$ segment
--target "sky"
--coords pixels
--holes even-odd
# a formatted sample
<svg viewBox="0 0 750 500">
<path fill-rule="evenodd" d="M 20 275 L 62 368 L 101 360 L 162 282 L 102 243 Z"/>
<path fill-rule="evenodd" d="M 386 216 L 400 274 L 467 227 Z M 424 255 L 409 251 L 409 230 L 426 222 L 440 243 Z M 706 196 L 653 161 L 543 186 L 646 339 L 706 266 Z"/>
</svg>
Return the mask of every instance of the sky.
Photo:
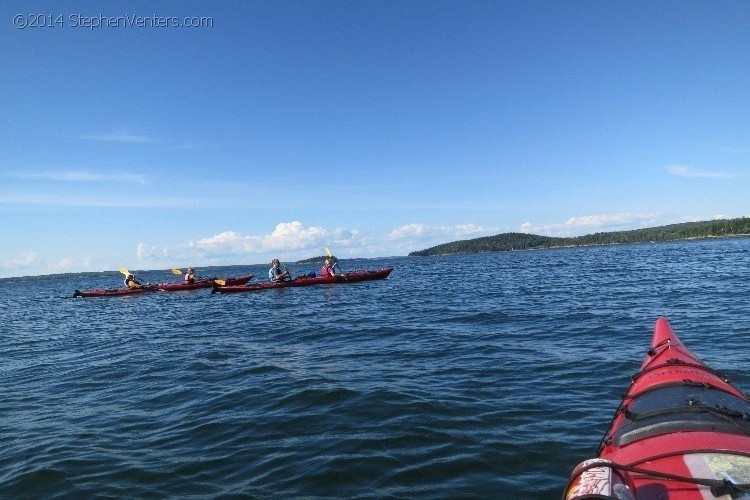
<svg viewBox="0 0 750 500">
<path fill-rule="evenodd" d="M 351 1 L 66 1 L 2 0 L 0 12 L 0 277 L 91 271 L 254 264 L 324 255 L 326 246 L 342 258 L 396 256 L 446 242 L 514 231 L 560 237 L 697 220 L 750 216 L 750 3 L 745 1 L 473 1 L 469 0 Z"/>
</svg>

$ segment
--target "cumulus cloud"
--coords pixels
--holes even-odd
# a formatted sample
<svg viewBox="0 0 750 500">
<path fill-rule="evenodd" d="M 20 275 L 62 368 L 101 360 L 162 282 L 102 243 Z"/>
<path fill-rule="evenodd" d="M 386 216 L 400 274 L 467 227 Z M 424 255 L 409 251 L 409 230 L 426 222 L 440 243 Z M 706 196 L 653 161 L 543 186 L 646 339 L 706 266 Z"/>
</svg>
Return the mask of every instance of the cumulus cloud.
<svg viewBox="0 0 750 500">
<path fill-rule="evenodd" d="M 138 244 L 137 255 L 140 260 L 146 260 L 152 265 L 174 266 L 175 261 L 197 265 L 216 264 L 234 264 L 241 260 L 256 262 L 266 261 L 273 257 L 290 260 L 322 255 L 325 247 L 329 247 L 338 257 L 371 257 L 404 254 L 410 251 L 457 239 L 464 239 L 498 233 L 498 229 L 469 224 L 446 226 L 434 226 L 418 223 L 406 224 L 385 233 L 362 232 L 356 229 L 339 228 L 331 229 L 320 226 L 308 226 L 299 221 L 277 223 L 271 232 L 264 234 L 248 234 L 232 229 L 177 245 L 162 248 L 144 243 Z"/>
<path fill-rule="evenodd" d="M 413 223 L 411 224 L 403 225 L 391 231 L 389 238 L 393 240 L 405 239 L 406 238 L 422 237 L 428 229 L 428 226 L 423 224 Z"/>
<path fill-rule="evenodd" d="M 207 236 L 180 244 L 161 247 L 144 243 L 138 245 L 136 255 L 140 261 L 148 261 L 148 265 L 158 265 L 173 266 L 175 262 L 209 264 L 235 264 L 238 260 L 265 261 L 273 256 L 288 259 L 304 258 L 322 254 L 327 245 L 339 256 L 367 256 L 382 255 L 382 249 L 373 247 L 371 237 L 355 229 L 338 228 L 333 230 L 318 226 L 307 226 L 299 221 L 278 223 L 271 232 L 266 234 L 248 234 L 229 229 L 211 236 Z"/>
<path fill-rule="evenodd" d="M 309 246 L 314 243 L 322 243 L 328 232 L 322 227 L 311 226 L 306 228 L 300 221 L 294 221 L 289 223 L 280 223 L 270 235 L 264 237 L 262 241 L 265 248 L 273 250 L 281 248 L 304 248 Z"/>
<path fill-rule="evenodd" d="M 692 167 L 681 165 L 671 165 L 664 168 L 667 172 L 673 175 L 690 178 L 702 178 L 725 179 L 733 178 L 737 176 L 731 173 L 716 171 L 695 171 Z"/>
<path fill-rule="evenodd" d="M 321 248 L 331 233 L 322 227 L 314 226 L 307 227 L 298 221 L 279 223 L 270 234 L 262 235 L 244 235 L 235 231 L 228 230 L 213 236 L 189 242 L 190 247 L 212 252 L 241 254 L 246 253 L 261 253 L 280 250 L 297 250 L 316 246 Z"/>
</svg>

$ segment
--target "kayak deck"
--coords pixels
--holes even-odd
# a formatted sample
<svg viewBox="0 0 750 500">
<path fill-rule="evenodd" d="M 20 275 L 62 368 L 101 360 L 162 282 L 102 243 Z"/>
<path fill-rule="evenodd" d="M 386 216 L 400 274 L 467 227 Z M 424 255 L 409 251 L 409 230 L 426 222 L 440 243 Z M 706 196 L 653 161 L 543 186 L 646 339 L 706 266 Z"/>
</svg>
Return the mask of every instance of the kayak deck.
<svg viewBox="0 0 750 500">
<path fill-rule="evenodd" d="M 165 283 L 157 284 L 156 287 L 159 291 L 185 291 L 208 288 L 211 288 L 215 286 L 232 286 L 243 285 L 249 282 L 253 278 L 253 274 L 245 276 L 228 278 L 210 278 L 197 280 L 193 283 L 178 282 L 174 283 Z M 225 282 L 225 285 L 220 285 L 215 282 L 218 280 Z"/>
<path fill-rule="evenodd" d="M 742 491 L 750 490 L 750 402 L 740 390 L 730 384 L 726 378 L 701 362 L 676 336 L 666 319 L 660 318 L 656 323 L 651 347 L 625 395 L 599 448 L 598 458 L 582 462 L 573 473 L 565 495 L 566 500 L 581 500 L 587 498 L 695 500 L 734 498 L 726 494 L 734 488 Z"/>
<path fill-rule="evenodd" d="M 302 276 L 289 281 L 273 282 L 268 282 L 238 286 L 231 286 L 215 287 L 211 293 L 234 293 L 260 291 L 272 289 L 294 287 L 300 287 L 324 284 L 329 284 L 350 283 L 364 281 L 385 279 L 393 270 L 393 266 L 381 269 L 373 270 L 364 270 L 354 271 L 330 277 L 324 277 L 320 276 L 312 277 Z"/>
</svg>

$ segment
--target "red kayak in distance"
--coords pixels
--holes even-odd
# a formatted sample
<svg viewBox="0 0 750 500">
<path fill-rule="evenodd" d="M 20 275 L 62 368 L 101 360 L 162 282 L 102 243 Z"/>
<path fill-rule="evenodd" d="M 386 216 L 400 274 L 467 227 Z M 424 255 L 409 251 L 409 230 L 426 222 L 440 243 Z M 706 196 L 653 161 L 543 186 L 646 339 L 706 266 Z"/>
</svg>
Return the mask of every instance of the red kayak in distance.
<svg viewBox="0 0 750 500">
<path fill-rule="evenodd" d="M 114 289 L 95 289 L 82 291 L 76 290 L 74 292 L 73 297 L 82 297 L 86 298 L 93 297 L 111 297 L 132 295 L 136 295 L 144 293 L 157 291 L 156 286 L 145 286 L 138 288 L 128 288 L 126 287 Z"/>
<path fill-rule="evenodd" d="M 324 284 L 339 284 L 384 279 L 393 271 L 393 267 L 374 270 L 361 270 L 349 272 L 334 276 L 326 277 L 319 276 L 313 277 L 301 276 L 289 281 L 256 283 L 242 286 L 229 286 L 215 287 L 211 293 L 230 293 L 249 292 L 291 287 L 300 287 Z"/>
<path fill-rule="evenodd" d="M 72 297 L 111 297 L 132 295 L 136 295 L 148 292 L 161 291 L 166 292 L 192 290 L 215 287 L 220 285 L 216 283 L 217 278 L 196 280 L 193 284 L 182 282 L 164 283 L 144 286 L 140 288 L 129 288 L 125 287 L 113 289 L 96 289 L 80 291 L 76 289 Z M 234 286 L 247 284 L 252 278 L 252 275 L 237 277 L 221 279 L 225 284 Z"/>
<path fill-rule="evenodd" d="M 599 448 L 598 457 L 582 462 L 573 472 L 564 496 L 565 500 L 604 499 L 637 500 L 694 500 L 750 498 L 750 400 L 723 376 L 704 364 L 680 340 L 663 317 L 656 322 L 652 343 L 639 372 L 632 377 L 632 381 Z"/>
</svg>

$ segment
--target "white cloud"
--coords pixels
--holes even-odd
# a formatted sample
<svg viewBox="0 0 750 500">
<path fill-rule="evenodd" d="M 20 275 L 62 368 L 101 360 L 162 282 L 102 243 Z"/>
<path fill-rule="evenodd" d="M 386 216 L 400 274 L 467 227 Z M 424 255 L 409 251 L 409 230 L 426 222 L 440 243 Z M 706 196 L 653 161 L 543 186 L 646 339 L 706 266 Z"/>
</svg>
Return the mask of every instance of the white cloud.
<svg viewBox="0 0 750 500">
<path fill-rule="evenodd" d="M 523 223 L 520 227 L 520 232 L 554 236 L 569 236 L 580 235 L 592 232 L 612 231 L 648 227 L 661 224 L 659 220 L 660 215 L 656 213 L 646 214 L 620 213 L 616 214 L 604 214 L 570 217 L 565 223 L 554 223 L 543 225 L 535 225 L 530 222 Z"/>
<path fill-rule="evenodd" d="M 233 231 L 225 231 L 214 236 L 200 239 L 197 243 L 190 242 L 190 246 L 198 246 L 213 247 L 224 246 L 229 245 L 234 247 L 238 243 L 242 246 L 242 241 L 249 238 L 242 235 L 241 233 Z"/>
<path fill-rule="evenodd" d="M 449 226 L 430 226 L 416 223 L 403 226 L 387 233 L 376 233 L 344 228 L 331 229 L 320 226 L 307 226 L 299 221 L 278 223 L 271 232 L 266 234 L 248 234 L 232 229 L 181 244 L 161 247 L 141 242 L 137 248 L 136 255 L 139 260 L 153 267 L 173 267 L 180 263 L 187 265 L 209 265 L 236 264 L 240 262 L 265 262 L 274 257 L 289 261 L 324 254 L 324 248 L 329 247 L 338 257 L 371 257 L 406 254 L 410 251 L 461 238 L 466 238 L 498 233 L 497 229 L 491 229 L 472 224 Z"/>
<path fill-rule="evenodd" d="M 67 257 L 63 257 L 55 263 L 51 263 L 46 266 L 47 272 L 53 273 L 76 272 L 82 269 L 90 269 L 92 266 L 92 258 L 86 256 L 84 257 L 79 257 L 75 258 Z"/>
<path fill-rule="evenodd" d="M 475 237 L 481 235 L 485 235 L 497 232 L 496 228 L 486 228 L 472 224 L 468 224 L 449 226 L 430 226 L 418 223 L 413 223 L 400 226 L 389 233 L 389 240 L 421 239 L 424 238 L 458 238 Z"/>
<path fill-rule="evenodd" d="M 37 252 L 27 252 L 3 261 L 3 267 L 7 269 L 20 269 L 27 268 L 32 266 L 36 263 L 37 259 Z"/>
<path fill-rule="evenodd" d="M 664 168 L 667 172 L 673 175 L 690 178 L 703 178 L 726 179 L 737 177 L 735 174 L 718 171 L 695 171 L 692 167 L 681 165 L 671 165 Z"/>
<path fill-rule="evenodd" d="M 22 173 L 8 174 L 9 177 L 24 180 L 46 180 L 66 182 L 126 182 L 137 183 L 143 185 L 147 184 L 145 176 L 139 174 L 121 173 L 103 173 L 79 170 L 57 171 L 48 171 L 33 173 Z"/>
<path fill-rule="evenodd" d="M 468 239 L 495 234 L 502 232 L 497 228 L 490 228 L 476 225 L 472 223 L 468 224 L 454 225 L 432 226 L 420 223 L 411 223 L 392 229 L 382 244 L 387 244 L 386 255 L 393 255 L 406 254 L 410 252 L 457 240 Z"/>
<path fill-rule="evenodd" d="M 331 233 L 324 228 L 315 226 L 306 227 L 299 221 L 279 223 L 270 234 L 262 235 L 244 235 L 235 231 L 228 230 L 213 236 L 189 242 L 190 247 L 210 252 L 242 254 L 247 253 L 261 253 L 279 250 L 296 250 L 314 247 L 322 247 Z"/>
<path fill-rule="evenodd" d="M 411 224 L 403 225 L 391 231 L 389 236 L 391 240 L 396 240 L 408 238 L 415 238 L 422 237 L 429 228 L 423 224 L 413 223 Z"/>
<path fill-rule="evenodd" d="M 565 223 L 556 223 L 537 225 L 529 221 L 528 221 L 521 224 L 519 228 L 519 232 L 530 234 L 536 234 L 550 236 L 558 236 L 562 235 L 565 228 Z"/>
<path fill-rule="evenodd" d="M 306 228 L 298 221 L 294 221 L 289 223 L 279 223 L 271 234 L 263 238 L 263 244 L 266 249 L 274 250 L 278 249 L 287 248 L 297 249 L 298 248 L 305 248 L 315 243 L 319 244 L 324 242 L 327 232 L 324 228 L 314 226 Z"/>
<path fill-rule="evenodd" d="M 170 258 L 170 253 L 168 247 L 162 247 L 160 248 L 156 246 L 139 243 L 136 249 L 136 256 L 138 260 L 142 260 L 146 261 L 150 260 L 154 260 L 158 258 Z"/>
<path fill-rule="evenodd" d="M 212 206 L 212 200 L 207 198 L 198 198 L 194 197 L 181 199 L 177 198 L 143 197 L 129 197 L 125 198 L 121 196 L 117 198 L 96 193 L 92 193 L 85 195 L 67 195 L 18 192 L 6 193 L 0 192 L 0 204 L 38 205 L 82 207 L 116 207 L 139 208 L 156 208 L 191 207 Z"/>
<path fill-rule="evenodd" d="M 290 260 L 323 254 L 327 245 L 339 256 L 368 256 L 381 255 L 380 249 L 373 247 L 370 237 L 355 229 L 339 228 L 332 230 L 317 226 L 306 226 L 300 221 L 278 223 L 270 233 L 254 235 L 232 230 L 228 230 L 181 244 L 161 247 L 141 242 L 137 247 L 136 256 L 141 261 L 146 261 L 151 265 L 175 266 L 179 261 L 186 264 L 205 265 L 236 264 L 242 256 L 253 262 L 264 262 L 274 256 Z"/>
<path fill-rule="evenodd" d="M 136 250 L 136 257 L 140 260 L 147 260 L 151 259 L 157 255 L 158 253 L 155 246 L 150 246 L 143 243 L 138 243 Z"/>
<path fill-rule="evenodd" d="M 66 257 L 61 259 L 55 264 L 48 265 L 48 271 L 62 272 L 71 270 L 74 266 L 73 259 Z"/>
<path fill-rule="evenodd" d="M 147 144 L 160 142 L 155 139 L 145 135 L 132 134 L 128 132 L 120 131 L 122 132 L 104 133 L 93 133 L 81 135 L 77 137 L 78 139 L 102 142 L 115 142 L 132 143 Z"/>
<path fill-rule="evenodd" d="M 571 217 L 565 223 L 565 227 L 576 228 L 592 228 L 613 227 L 626 226 L 634 224 L 641 225 L 645 223 L 655 223 L 657 214 L 643 214 L 621 213 L 619 214 L 609 214 L 593 215 L 578 217 Z"/>
</svg>

